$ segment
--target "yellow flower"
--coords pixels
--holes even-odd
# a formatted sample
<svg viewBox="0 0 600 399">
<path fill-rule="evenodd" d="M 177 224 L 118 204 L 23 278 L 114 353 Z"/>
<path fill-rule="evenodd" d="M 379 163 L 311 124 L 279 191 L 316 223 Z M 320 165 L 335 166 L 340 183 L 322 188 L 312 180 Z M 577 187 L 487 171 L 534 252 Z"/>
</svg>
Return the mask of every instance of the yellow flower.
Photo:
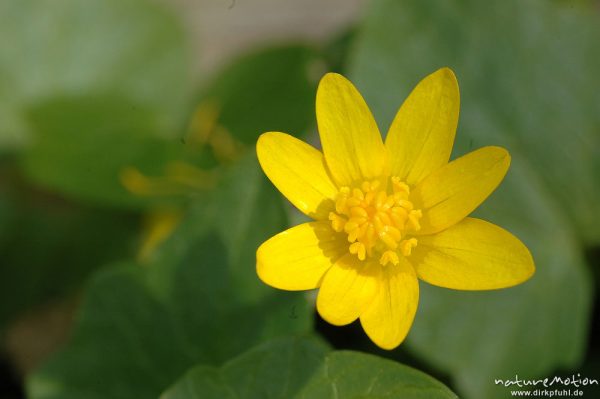
<svg viewBox="0 0 600 399">
<path fill-rule="evenodd" d="M 275 132 L 263 133 L 257 143 L 258 159 L 265 173 L 273 183 L 297 208 L 316 221 L 296 226 L 273 237 L 261 245 L 257 252 L 257 274 L 267 284 L 283 290 L 306 290 L 318 288 L 317 310 L 324 319 L 333 325 L 346 325 L 359 318 L 364 330 L 373 342 L 384 349 L 394 349 L 404 340 L 414 319 L 419 297 L 418 279 L 437 286 L 461 290 L 485 290 L 509 287 L 527 280 L 534 272 L 533 260 L 527 248 L 512 234 L 495 225 L 468 215 L 492 193 L 506 174 L 510 163 L 509 153 L 501 147 L 484 147 L 449 162 L 459 115 L 459 91 L 455 76 L 449 68 L 443 68 L 423 79 L 400 108 L 383 143 L 376 123 L 367 105 L 355 87 L 341 75 L 330 73 L 323 77 L 318 88 L 316 102 L 317 121 L 323 152 L 287 134 Z"/>
</svg>

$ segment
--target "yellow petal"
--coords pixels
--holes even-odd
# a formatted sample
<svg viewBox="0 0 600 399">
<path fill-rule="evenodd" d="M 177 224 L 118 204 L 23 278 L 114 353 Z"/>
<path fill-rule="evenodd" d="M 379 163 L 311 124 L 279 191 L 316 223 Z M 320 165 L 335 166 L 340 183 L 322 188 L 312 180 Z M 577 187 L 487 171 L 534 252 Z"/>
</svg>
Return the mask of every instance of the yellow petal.
<svg viewBox="0 0 600 399">
<path fill-rule="evenodd" d="M 334 207 L 334 199 L 338 191 L 328 174 L 322 153 L 311 146 L 287 134 L 274 132 L 269 132 L 261 135 L 257 143 L 257 155 L 262 168 L 267 176 L 285 197 L 301 211 L 312 218 L 319 220 L 327 219 L 329 213 Z"/>
<path fill-rule="evenodd" d="M 535 268 L 530 252 L 521 241 L 507 231 L 491 223 L 476 218 L 466 218 L 461 222 L 440 233 L 429 236 L 423 236 L 418 239 L 418 245 L 414 248 L 410 258 L 411 262 L 416 268 L 418 277 L 431 284 L 447 288 L 465 290 L 483 290 L 504 288 L 522 283 L 533 275 Z"/>
<path fill-rule="evenodd" d="M 333 231 L 328 222 L 312 222 L 296 226 L 274 236 L 262 244 L 257 251 L 257 273 L 260 279 L 265 283 L 276 288 L 287 290 L 305 290 L 319 287 L 322 278 L 325 273 L 343 254 L 347 253 L 347 242 L 342 235 Z"/>
<path fill-rule="evenodd" d="M 365 331 L 372 341 L 381 348 L 390 350 L 398 346 L 405 338 L 413 322 L 417 310 L 419 295 L 418 281 L 414 269 L 405 257 L 401 257 L 398 265 L 389 264 L 382 268 L 382 274 L 378 282 L 377 293 L 366 310 L 360 316 L 361 323 Z"/>
<path fill-rule="evenodd" d="M 448 162 L 452 149 L 458 121 L 460 102 L 458 83 L 454 74 L 449 68 L 442 68 L 425 78 L 416 86 L 400 108 L 391 126 L 386 139 L 385 145 L 388 151 L 391 174 L 412 185 L 416 184 L 431 173 Z"/>
<path fill-rule="evenodd" d="M 384 170 L 385 162 L 385 150 L 379 130 L 373 117 L 366 103 L 355 87 L 343 76 L 333 73 L 328 73 L 322 79 L 317 90 L 316 108 L 317 122 L 322 145 L 327 165 L 335 181 L 341 186 L 346 186 L 361 180 L 379 178 Z"/>
<path fill-rule="evenodd" d="M 420 220 L 421 228 L 416 234 L 422 235 L 435 233 L 443 230 L 453 225 L 466 217 L 494 191 L 505 175 L 510 165 L 510 156 L 505 149 L 498 147 L 484 147 L 465 155 L 451 162 L 434 172 L 417 185 L 411 194 L 411 200 L 416 208 L 422 210 L 423 216 Z"/>
<path fill-rule="evenodd" d="M 333 325 L 347 325 L 357 319 L 374 296 L 376 285 L 381 269 L 377 262 L 362 262 L 354 255 L 346 254 L 329 269 L 323 280 L 317 299 L 317 309 L 322 318 Z"/>
</svg>

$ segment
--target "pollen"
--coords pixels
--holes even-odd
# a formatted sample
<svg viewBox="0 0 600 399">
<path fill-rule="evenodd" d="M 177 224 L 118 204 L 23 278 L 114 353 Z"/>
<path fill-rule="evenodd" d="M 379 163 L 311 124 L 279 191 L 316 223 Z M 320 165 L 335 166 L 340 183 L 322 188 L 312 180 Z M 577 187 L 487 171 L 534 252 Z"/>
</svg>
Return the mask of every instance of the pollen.
<svg viewBox="0 0 600 399">
<path fill-rule="evenodd" d="M 349 244 L 348 251 L 362 260 L 373 257 L 379 258 L 379 263 L 384 266 L 389 263 L 398 264 L 400 260 L 399 255 L 409 256 L 417 243 L 417 239 L 409 236 L 420 229 L 419 221 L 422 216 L 421 210 L 414 209 L 413 203 L 409 199 L 410 190 L 408 185 L 396 177 L 392 177 L 384 184 L 379 180 L 365 181 L 353 188 L 347 187 L 341 188 L 336 199 L 334 212 L 330 212 L 329 217 L 332 228 L 338 232 L 347 234 Z"/>
</svg>

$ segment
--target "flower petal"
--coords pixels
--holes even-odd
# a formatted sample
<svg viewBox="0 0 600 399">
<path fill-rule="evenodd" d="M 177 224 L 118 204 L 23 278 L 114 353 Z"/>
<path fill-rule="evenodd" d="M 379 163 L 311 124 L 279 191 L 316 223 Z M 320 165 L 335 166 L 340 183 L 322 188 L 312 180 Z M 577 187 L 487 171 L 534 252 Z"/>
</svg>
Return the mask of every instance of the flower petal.
<svg viewBox="0 0 600 399">
<path fill-rule="evenodd" d="M 422 235 L 435 233 L 443 230 L 453 225 L 466 217 L 492 193 L 503 179 L 510 165 L 510 156 L 504 148 L 490 146 L 481 148 L 465 155 L 451 162 L 434 172 L 417 185 L 411 193 L 411 199 L 416 208 L 423 210 L 423 216 L 420 221 L 421 227 L 417 234 Z"/>
<path fill-rule="evenodd" d="M 360 94 L 350 81 L 338 74 L 328 73 L 322 79 L 317 90 L 316 107 L 317 122 L 322 145 L 327 165 L 335 181 L 341 186 L 347 186 L 359 180 L 379 178 L 384 170 L 385 162 L 385 150 L 379 130 L 369 108 Z"/>
<path fill-rule="evenodd" d="M 351 323 L 359 317 L 362 311 L 369 303 L 375 294 L 376 284 L 381 268 L 377 262 L 369 262 L 359 261 L 355 255 L 347 253 L 329 269 L 322 282 L 317 299 L 317 309 L 322 318 L 333 325 L 345 325 Z"/>
<path fill-rule="evenodd" d="M 425 78 L 416 86 L 400 108 L 393 122 L 387 135 L 385 145 L 388 151 L 391 173 L 411 185 L 417 184 L 432 172 L 439 168 L 447 163 L 451 153 L 457 126 L 459 114 L 460 100 L 458 84 L 454 73 L 448 68 L 442 68 Z"/>
<path fill-rule="evenodd" d="M 398 265 L 389 264 L 382 268 L 382 275 L 378 282 L 377 293 L 366 310 L 360 316 L 361 323 L 365 331 L 372 341 L 381 348 L 390 350 L 398 346 L 405 338 L 413 322 L 417 310 L 419 295 L 418 281 L 413 266 L 402 256 Z"/>
<path fill-rule="evenodd" d="M 530 278 L 533 274 L 535 269 L 532 257 L 526 246 L 517 238 L 507 231 L 491 223 L 476 218 L 466 218 L 461 222 L 437 234 L 419 237 L 418 244 L 413 250 L 410 258 L 411 262 L 416 268 L 418 277 L 431 284 L 447 288 L 465 290 L 484 290 L 504 288 L 519 284 Z"/>
<path fill-rule="evenodd" d="M 262 244 L 257 251 L 257 273 L 260 279 L 267 284 L 276 288 L 287 290 L 305 290 L 318 288 L 325 273 L 343 254 L 347 253 L 347 240 L 341 235 L 333 231 L 328 222 L 311 222 L 296 226 L 274 236 Z"/>
<path fill-rule="evenodd" d="M 257 153 L 259 161 L 264 172 L 284 196 L 301 211 L 312 218 L 319 220 L 327 219 L 329 213 L 334 207 L 334 199 L 338 191 L 327 171 L 322 153 L 304 142 L 284 133 L 270 132 L 261 135 L 257 143 Z"/>
</svg>

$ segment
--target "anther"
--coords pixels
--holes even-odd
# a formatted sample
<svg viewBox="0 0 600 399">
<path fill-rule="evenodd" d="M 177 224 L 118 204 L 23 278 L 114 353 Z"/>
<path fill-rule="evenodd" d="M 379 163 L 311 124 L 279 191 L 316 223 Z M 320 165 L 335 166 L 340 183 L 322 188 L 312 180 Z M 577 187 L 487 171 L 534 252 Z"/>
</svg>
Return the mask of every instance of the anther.
<svg viewBox="0 0 600 399">
<path fill-rule="evenodd" d="M 380 259 L 380 264 L 384 266 L 385 266 L 389 263 L 396 265 L 400 264 L 399 263 L 399 258 L 396 252 L 392 251 L 387 251 L 385 252 L 384 252 Z"/>
<path fill-rule="evenodd" d="M 401 253 L 405 256 L 410 256 L 412 252 L 412 249 L 417 246 L 417 240 L 414 238 L 409 238 L 411 239 L 401 241 L 400 243 L 400 247 Z"/>
<path fill-rule="evenodd" d="M 361 260 L 365 260 L 366 258 L 366 254 L 365 245 L 359 242 L 354 242 L 356 243 L 351 244 L 349 248 L 350 253 L 355 254 L 356 254 L 360 261 Z"/>
<path fill-rule="evenodd" d="M 397 242 L 386 232 L 383 232 L 379 233 L 379 238 L 391 249 L 396 249 L 397 247 Z"/>
<path fill-rule="evenodd" d="M 342 232 L 347 221 L 346 219 L 333 212 L 329 212 L 329 219 L 331 222 L 332 228 L 337 232 Z"/>
<path fill-rule="evenodd" d="M 408 219 L 414 231 L 416 231 L 420 230 L 420 224 L 419 220 L 422 216 L 422 211 L 420 210 L 411 210 L 408 216 Z"/>
<path fill-rule="evenodd" d="M 360 200 L 360 201 L 364 200 L 364 194 L 360 189 L 356 188 L 353 191 L 353 197 Z"/>
<path fill-rule="evenodd" d="M 409 198 L 409 188 L 407 184 L 401 181 L 396 177 L 392 177 L 389 189 L 378 180 L 365 181 L 353 188 L 345 187 L 341 188 L 335 203 L 335 212 L 329 213 L 329 219 L 334 230 L 340 233 L 346 233 L 349 244 L 349 252 L 356 255 L 358 259 L 363 260 L 374 255 L 379 256 L 381 265 L 385 265 L 389 263 L 398 264 L 400 255 L 408 256 L 418 241 L 413 238 L 406 238 L 405 234 L 420 229 L 419 220 L 422 216 L 422 212 L 415 209 Z"/>
</svg>

